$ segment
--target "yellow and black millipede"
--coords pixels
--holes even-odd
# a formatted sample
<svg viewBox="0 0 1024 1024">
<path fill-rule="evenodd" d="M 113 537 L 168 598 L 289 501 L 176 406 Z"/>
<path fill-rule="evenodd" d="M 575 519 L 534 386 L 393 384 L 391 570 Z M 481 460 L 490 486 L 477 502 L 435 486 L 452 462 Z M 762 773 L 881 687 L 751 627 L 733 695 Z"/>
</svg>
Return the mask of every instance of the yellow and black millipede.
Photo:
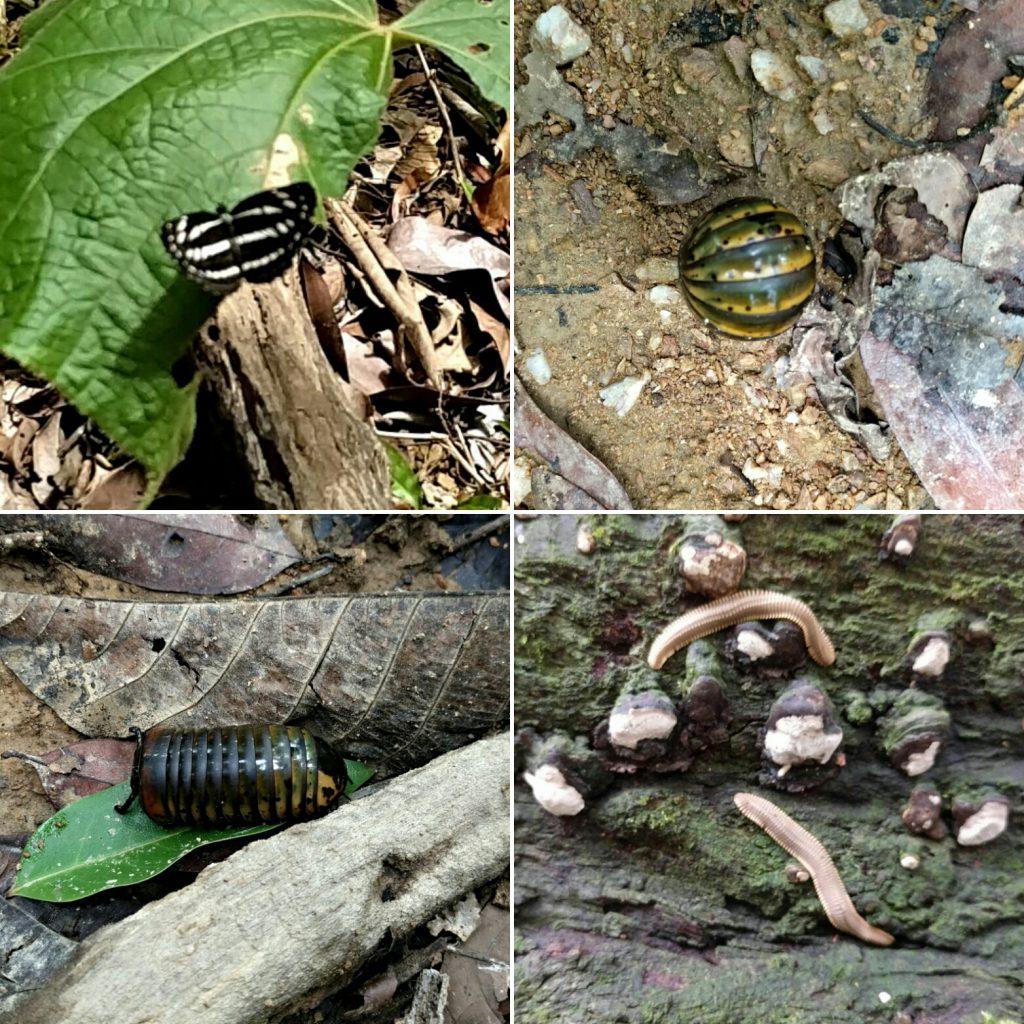
<svg viewBox="0 0 1024 1024">
<path fill-rule="evenodd" d="M 157 727 L 144 733 L 132 728 L 137 741 L 131 777 L 131 794 L 116 810 L 125 814 L 137 796 L 147 816 L 162 826 L 192 825 L 203 829 L 305 820 L 327 812 L 341 799 L 348 776 L 343 761 L 328 750 L 304 727 L 281 725 L 242 725 L 190 731 L 175 731 Z"/>
<path fill-rule="evenodd" d="M 680 280 L 688 301 L 699 317 L 729 335 L 748 338 L 770 337 L 792 326 L 811 297 L 815 286 L 815 256 L 805 227 L 793 213 L 766 199 L 746 197 L 728 201 L 712 209 L 699 221 L 680 251 Z"/>
</svg>

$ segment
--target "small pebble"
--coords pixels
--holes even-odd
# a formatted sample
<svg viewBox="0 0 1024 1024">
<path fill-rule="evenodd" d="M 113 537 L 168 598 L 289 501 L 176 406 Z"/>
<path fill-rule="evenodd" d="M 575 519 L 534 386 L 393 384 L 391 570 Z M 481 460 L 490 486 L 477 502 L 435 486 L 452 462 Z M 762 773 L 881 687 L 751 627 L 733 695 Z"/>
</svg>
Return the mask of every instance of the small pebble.
<svg viewBox="0 0 1024 1024">
<path fill-rule="evenodd" d="M 682 297 L 680 291 L 676 288 L 670 285 L 664 284 L 660 284 L 651 288 L 646 296 L 653 304 L 661 306 L 674 305 L 680 302 Z"/>
<path fill-rule="evenodd" d="M 826 66 L 823 60 L 817 57 L 801 54 L 796 55 L 796 61 L 812 80 L 816 82 L 824 82 L 828 76 Z"/>
<path fill-rule="evenodd" d="M 551 381 L 552 377 L 550 366 L 542 349 L 536 348 L 529 353 L 524 362 L 527 371 L 534 381 L 541 385 L 546 385 Z"/>
<path fill-rule="evenodd" d="M 566 64 L 578 58 L 588 51 L 591 45 L 591 39 L 586 30 L 575 21 L 560 3 L 548 9 L 539 16 L 534 24 L 532 36 L 535 46 L 549 56 L 558 65 Z"/>
<path fill-rule="evenodd" d="M 858 0 L 835 0 L 824 8 L 823 16 L 831 31 L 838 37 L 850 36 L 861 32 L 868 26 L 868 20 Z"/>
<path fill-rule="evenodd" d="M 647 259 L 636 268 L 635 275 L 639 280 L 662 284 L 674 281 L 678 278 L 679 273 L 677 260 L 670 257 L 653 256 Z"/>
<path fill-rule="evenodd" d="M 794 71 L 779 57 L 772 51 L 764 49 L 756 49 L 751 53 L 750 60 L 751 71 L 758 83 L 766 93 L 785 101 L 793 101 L 798 94 L 799 82 Z"/>
<path fill-rule="evenodd" d="M 632 409 L 650 378 L 650 373 L 644 373 L 642 377 L 629 376 L 599 391 L 599 396 L 602 403 L 613 410 L 620 418 L 625 416 Z"/>
</svg>

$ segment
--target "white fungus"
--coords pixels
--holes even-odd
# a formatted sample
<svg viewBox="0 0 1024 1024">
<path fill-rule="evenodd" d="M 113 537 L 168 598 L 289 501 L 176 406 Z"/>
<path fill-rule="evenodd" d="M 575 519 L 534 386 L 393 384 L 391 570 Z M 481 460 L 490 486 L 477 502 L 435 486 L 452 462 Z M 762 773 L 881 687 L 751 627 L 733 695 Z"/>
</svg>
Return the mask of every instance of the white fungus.
<svg viewBox="0 0 1024 1024">
<path fill-rule="evenodd" d="M 979 810 L 965 820 L 957 832 L 957 841 L 960 845 L 969 846 L 980 845 L 990 842 L 999 836 L 1007 827 L 1009 808 L 1007 804 L 1001 801 L 986 801 Z"/>
<path fill-rule="evenodd" d="M 825 730 L 823 715 L 799 715 L 779 718 L 765 735 L 764 749 L 774 763 L 787 766 L 813 762 L 824 764 L 829 761 L 843 738 L 842 729 Z"/>
<path fill-rule="evenodd" d="M 950 646 L 948 640 L 943 637 L 930 637 L 913 662 L 912 671 L 918 675 L 933 677 L 941 676 L 950 658 Z"/>
<path fill-rule="evenodd" d="M 649 739 L 664 739 L 672 733 L 677 723 L 677 715 L 668 707 L 662 708 L 649 706 L 616 708 L 609 717 L 608 734 L 613 745 L 635 750 L 641 741 Z"/>
<path fill-rule="evenodd" d="M 930 769 L 934 764 L 936 757 L 941 746 L 941 742 L 936 740 L 923 750 L 909 755 L 901 767 L 908 776 L 919 775 Z"/>
<path fill-rule="evenodd" d="M 752 661 L 756 661 L 771 656 L 774 650 L 773 646 L 766 638 L 756 631 L 751 629 L 742 629 L 737 632 L 735 639 L 736 649 Z"/>
<path fill-rule="evenodd" d="M 534 797 L 543 809 L 554 815 L 561 816 L 572 816 L 581 812 L 585 805 L 583 797 L 565 778 L 561 771 L 551 764 L 542 764 L 535 773 L 525 772 L 523 778 L 532 789 Z"/>
</svg>

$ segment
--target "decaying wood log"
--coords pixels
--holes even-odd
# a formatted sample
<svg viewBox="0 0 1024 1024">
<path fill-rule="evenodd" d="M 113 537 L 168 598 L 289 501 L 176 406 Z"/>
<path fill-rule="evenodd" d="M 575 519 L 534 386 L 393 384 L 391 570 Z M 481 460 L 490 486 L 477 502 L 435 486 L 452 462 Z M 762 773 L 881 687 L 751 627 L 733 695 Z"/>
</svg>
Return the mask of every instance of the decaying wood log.
<svg viewBox="0 0 1024 1024">
<path fill-rule="evenodd" d="M 254 288 L 245 284 L 220 304 L 215 329 L 205 328 L 196 355 L 214 392 L 219 414 L 232 425 L 237 449 L 249 471 L 257 495 L 270 508 L 390 508 L 388 461 L 364 414 L 364 400 L 334 372 L 320 348 L 292 268 L 282 279 Z"/>
<path fill-rule="evenodd" d="M 192 885 L 140 910 L 137 914 L 86 939 L 74 963 L 18 1008 L 18 1024 L 108 1024 L 112 1021 L 172 1024 L 185 1020 L 214 1024 L 260 1024 L 319 1001 L 327 994 L 344 987 L 370 952 L 389 934 L 401 936 L 467 891 L 505 872 L 508 861 L 508 733 L 450 752 L 364 799 L 358 799 L 320 820 L 296 826 L 244 848 L 223 863 L 206 868 Z"/>
<path fill-rule="evenodd" d="M 1019 516 L 924 516 L 918 541 L 899 562 L 878 557 L 891 516 L 751 516 L 738 526 L 703 516 L 545 516 L 516 524 L 516 705 L 518 776 L 546 782 L 557 817 L 541 808 L 525 781 L 516 785 L 516 1024 L 684 1024 L 950 1024 L 1024 1020 L 1024 876 L 1024 727 L 1024 543 Z M 674 653 L 657 672 L 645 663 L 653 640 L 669 621 L 706 600 L 687 591 L 677 560 L 685 538 L 731 536 L 746 549 L 748 569 L 741 588 L 773 590 L 806 600 L 835 644 L 835 663 L 758 667 L 766 653 L 740 643 L 733 627 Z M 833 929 L 812 886 L 786 872 L 787 854 L 741 815 L 733 800 L 739 790 L 769 797 L 818 839 L 833 859 L 860 915 L 896 938 L 888 948 L 871 945 Z M 766 722 L 792 680 L 802 678 L 825 693 L 844 736 L 833 768 L 766 761 Z M 958 793 L 997 794 L 1012 804 L 1009 827 L 986 846 L 962 846 L 951 833 L 930 839 L 927 820 L 911 831 L 903 816 L 913 789 L 932 786 L 936 820 L 951 821 Z M 623 758 L 610 749 L 610 712 L 664 706 L 679 714 L 675 733 Z M 933 728 L 940 722 L 935 763 L 911 777 L 894 736 Z M 709 731 L 689 701 L 713 675 L 728 710 Z M 948 664 L 925 656 L 925 647 L 941 635 L 948 639 Z M 595 536 L 591 554 L 576 551 L 580 523 Z M 574 783 L 586 806 L 568 803 Z"/>
</svg>

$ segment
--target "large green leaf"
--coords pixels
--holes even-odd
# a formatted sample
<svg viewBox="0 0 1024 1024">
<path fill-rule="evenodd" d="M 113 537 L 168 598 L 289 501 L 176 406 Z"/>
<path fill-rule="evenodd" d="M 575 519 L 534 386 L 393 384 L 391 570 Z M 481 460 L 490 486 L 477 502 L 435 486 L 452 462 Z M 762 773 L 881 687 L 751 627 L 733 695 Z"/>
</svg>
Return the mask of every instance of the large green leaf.
<svg viewBox="0 0 1024 1024">
<path fill-rule="evenodd" d="M 400 42 L 416 42 L 429 45 L 443 52 L 468 73 L 481 93 L 494 104 L 508 109 L 510 92 L 510 6 L 507 0 L 425 0 L 393 26 Z"/>
<path fill-rule="evenodd" d="M 127 781 L 70 804 L 42 824 L 25 845 L 15 882 L 8 894 L 53 902 L 70 902 L 112 888 L 138 883 L 159 874 L 194 849 L 219 842 L 262 833 L 281 827 L 275 824 L 216 830 L 187 827 L 167 828 L 155 824 L 145 814 L 137 801 L 123 816 L 113 809 L 128 796 L 130 785 Z M 347 796 L 365 783 L 374 771 L 363 764 L 345 759 L 349 780 L 345 790 Z"/>
<path fill-rule="evenodd" d="M 52 0 L 24 22 L 23 49 L 0 73 L 0 305 L 0 349 L 53 384 L 148 470 L 151 491 L 185 451 L 194 426 L 194 388 L 178 386 L 170 372 L 216 301 L 181 277 L 158 238 L 161 222 L 180 213 L 232 203 L 272 182 L 310 180 L 321 194 L 341 194 L 354 164 L 375 142 L 391 79 L 393 46 L 421 36 L 399 32 L 404 20 L 382 27 L 373 0 L 224 0 L 186 5 L 177 0 Z M 487 96 L 507 77 L 508 53 L 477 52 L 461 27 L 445 48 L 457 61 L 463 55 Z M 508 0 L 489 7 L 472 0 L 428 1 L 418 24 L 434 12 L 483 9 L 492 20 L 508 19 Z"/>
</svg>

